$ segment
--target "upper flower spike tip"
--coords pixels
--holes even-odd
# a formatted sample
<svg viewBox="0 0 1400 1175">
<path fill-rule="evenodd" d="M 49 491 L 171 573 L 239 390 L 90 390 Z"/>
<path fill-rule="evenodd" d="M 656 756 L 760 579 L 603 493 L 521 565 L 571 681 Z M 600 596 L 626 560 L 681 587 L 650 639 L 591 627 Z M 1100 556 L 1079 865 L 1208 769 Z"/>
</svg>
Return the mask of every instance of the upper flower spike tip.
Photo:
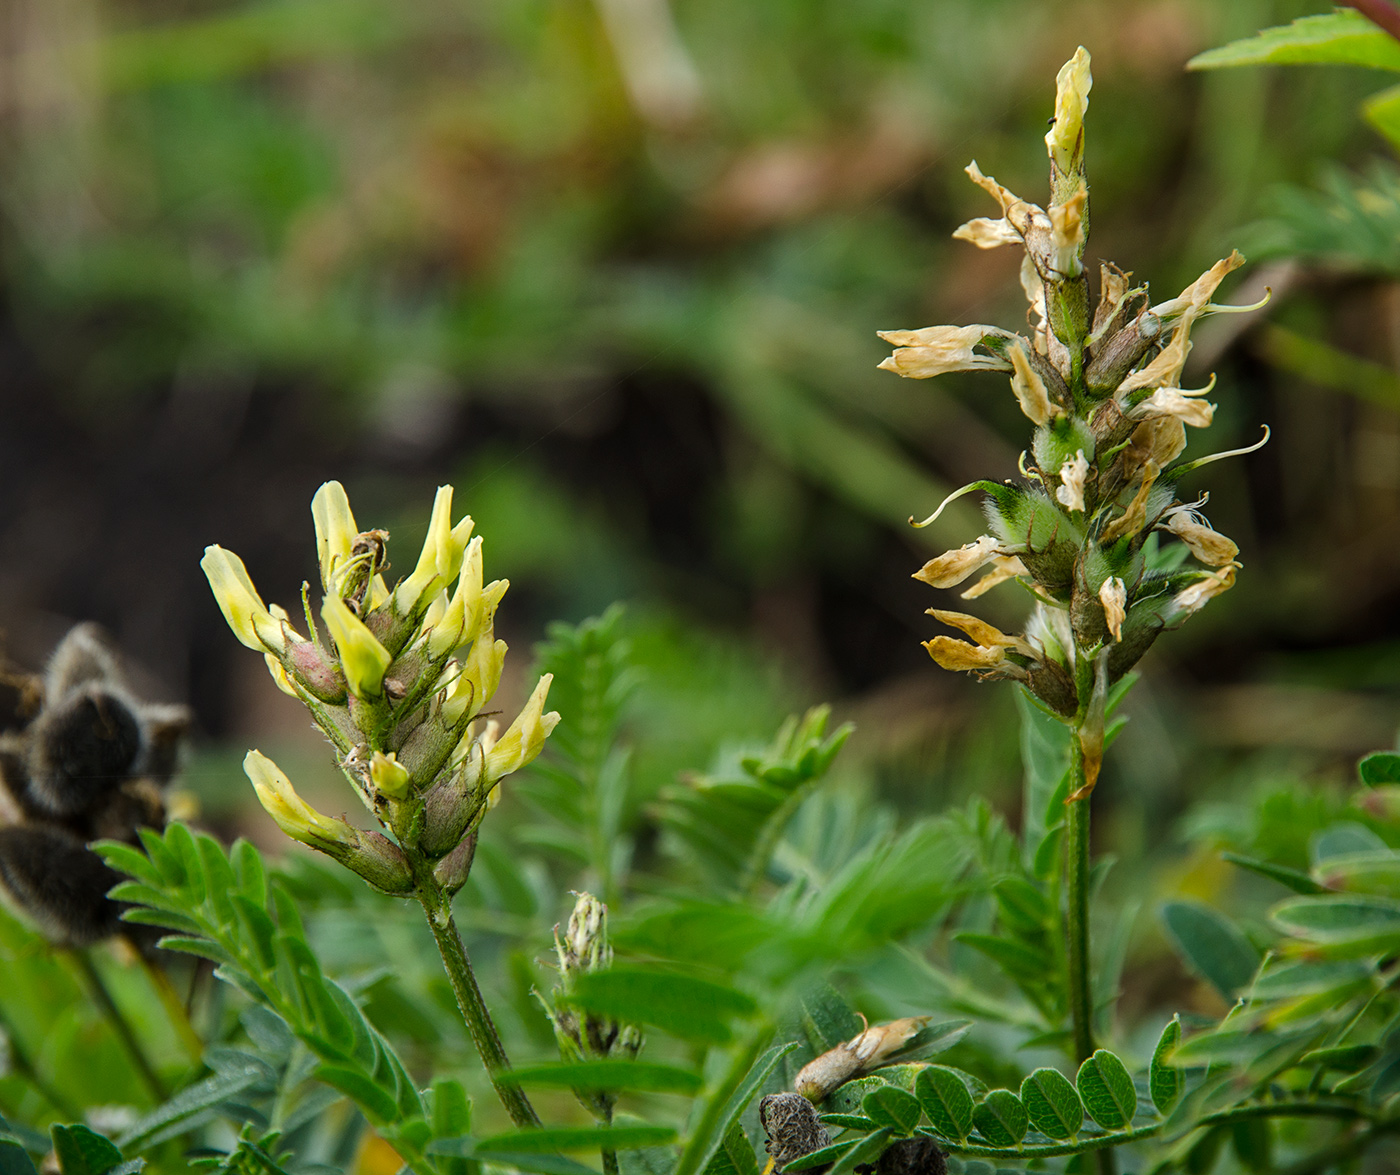
<svg viewBox="0 0 1400 1175">
<path fill-rule="evenodd" d="M 1053 125 L 1045 137 L 1048 155 L 1060 175 L 1069 175 L 1082 169 L 1084 117 L 1087 112 L 1092 81 L 1090 53 L 1081 45 L 1072 57 L 1061 68 L 1057 77 L 1057 93 Z"/>
<path fill-rule="evenodd" d="M 319 488 L 312 500 L 312 511 L 317 541 L 317 550 L 323 588 L 329 591 L 333 573 L 350 557 L 358 529 L 343 486 L 339 481 L 328 481 Z"/>
</svg>

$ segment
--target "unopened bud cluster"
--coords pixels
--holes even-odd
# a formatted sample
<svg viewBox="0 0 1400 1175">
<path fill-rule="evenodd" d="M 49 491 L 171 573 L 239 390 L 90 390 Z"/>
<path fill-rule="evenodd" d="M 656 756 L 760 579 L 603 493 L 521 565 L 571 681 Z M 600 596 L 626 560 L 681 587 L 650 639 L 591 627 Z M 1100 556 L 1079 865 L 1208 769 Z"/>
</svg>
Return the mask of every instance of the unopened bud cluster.
<svg viewBox="0 0 1400 1175">
<path fill-rule="evenodd" d="M 249 753 L 244 766 L 263 805 L 288 836 L 330 855 L 385 892 L 408 895 L 418 887 L 409 858 L 431 862 L 435 883 L 451 894 L 465 882 L 479 821 L 498 795 L 498 783 L 536 757 L 560 716 L 543 711 L 552 678 L 542 677 L 525 707 L 503 735 L 495 722 L 477 722 L 500 682 L 507 644 L 495 638 L 493 618 L 509 581 L 483 582 L 482 544 L 469 517 L 451 522 L 452 488 L 439 488 L 425 541 L 413 572 L 388 587 L 388 532 L 358 529 L 342 485 L 328 481 L 312 499 L 322 592 L 319 630 L 303 585 L 304 637 L 283 608 L 264 605 L 239 557 L 215 545 L 207 548 L 202 565 L 229 626 L 244 645 L 263 654 L 278 688 L 303 702 L 336 751 L 338 764 L 364 804 L 394 839 L 318 812 L 303 801 L 276 764 L 256 750 Z"/>
<path fill-rule="evenodd" d="M 991 533 L 931 560 L 914 576 L 938 589 L 954 588 L 985 567 L 988 571 L 962 598 L 973 599 L 1001 582 L 1018 579 L 1038 600 L 1024 634 L 1011 635 L 963 612 L 930 609 L 935 618 L 971 639 L 937 636 L 925 645 L 940 667 L 1019 681 L 1053 711 L 1082 728 L 1101 721 L 1105 690 L 1139 660 L 1162 631 L 1181 622 L 1235 583 L 1237 546 L 1206 523 L 1197 503 L 1178 500 L 1178 484 L 1186 474 L 1225 453 L 1190 462 L 1178 461 L 1187 444 L 1185 428 L 1211 425 L 1215 406 L 1202 398 L 1212 389 L 1180 387 L 1194 322 L 1215 311 L 1243 309 L 1210 302 L 1222 279 L 1244 262 L 1237 252 L 1215 264 L 1177 297 L 1153 305 L 1147 287 L 1110 263 L 1101 264 L 1096 301 L 1083 262 L 1088 224 L 1083 125 L 1091 83 L 1089 54 L 1082 47 L 1059 73 L 1055 119 L 1047 136 L 1052 196 L 1048 210 L 1021 199 L 971 164 L 967 174 L 997 202 L 1001 216 L 968 221 L 953 234 L 985 250 L 1011 244 L 1024 248 L 1020 282 L 1030 307 L 1025 335 L 985 324 L 881 332 L 898 349 L 879 366 L 910 378 L 927 378 L 951 371 L 989 370 L 1009 373 L 1012 393 L 1036 430 L 1018 484 L 977 481 L 949 497 L 983 490 Z M 1201 566 L 1183 568 L 1150 561 L 1152 535 L 1179 538 Z"/>
<path fill-rule="evenodd" d="M 606 1059 L 612 1057 L 635 1058 L 645 1042 L 638 1028 L 606 1017 L 576 1010 L 570 1002 L 580 975 L 605 971 L 612 966 L 613 953 L 608 937 L 606 905 L 591 894 L 579 893 L 563 936 L 555 926 L 554 941 L 560 979 L 554 990 L 552 1001 L 542 1001 L 552 1022 L 562 1058 L 569 1062 Z M 610 1121 L 615 1096 L 605 1091 L 580 1091 L 575 1095 L 601 1121 Z"/>
</svg>

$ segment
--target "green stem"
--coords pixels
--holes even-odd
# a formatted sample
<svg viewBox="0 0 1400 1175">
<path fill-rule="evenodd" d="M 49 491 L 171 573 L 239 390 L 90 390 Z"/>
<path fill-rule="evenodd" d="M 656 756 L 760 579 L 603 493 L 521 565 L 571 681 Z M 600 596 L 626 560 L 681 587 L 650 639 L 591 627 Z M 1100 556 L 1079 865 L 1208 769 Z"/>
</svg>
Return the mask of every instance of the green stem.
<svg viewBox="0 0 1400 1175">
<path fill-rule="evenodd" d="M 1068 829 L 1065 872 L 1067 896 L 1066 924 L 1068 973 L 1067 980 L 1076 1061 L 1081 1063 L 1094 1053 L 1090 964 L 1089 895 L 1090 835 L 1090 796 L 1068 802 Z M 1076 730 L 1071 737 L 1072 754 L 1070 784 L 1070 794 L 1077 792 L 1085 783 L 1083 755 Z"/>
<path fill-rule="evenodd" d="M 169 1095 L 130 1024 L 117 1006 L 87 951 L 81 948 L 73 948 L 69 953 L 76 963 L 85 980 L 93 999 L 123 1044 L 139 1074 L 158 1104 L 166 1101 Z"/>
<path fill-rule="evenodd" d="M 422 905 L 466 1025 L 498 1096 L 514 1123 L 521 1127 L 537 1127 L 542 1124 L 522 1089 L 501 1078 L 511 1067 L 478 985 L 451 911 L 450 898 L 432 878 L 429 870 L 419 871 L 418 899 Z"/>
</svg>

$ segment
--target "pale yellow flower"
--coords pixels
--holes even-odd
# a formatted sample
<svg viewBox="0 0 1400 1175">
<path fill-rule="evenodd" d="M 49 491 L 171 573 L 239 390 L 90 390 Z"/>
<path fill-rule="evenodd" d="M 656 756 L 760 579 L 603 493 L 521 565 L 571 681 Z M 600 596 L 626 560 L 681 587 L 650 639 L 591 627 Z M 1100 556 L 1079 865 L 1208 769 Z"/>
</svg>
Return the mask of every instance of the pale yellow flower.
<svg viewBox="0 0 1400 1175">
<path fill-rule="evenodd" d="M 329 591 L 333 574 L 350 558 L 353 545 L 359 531 L 342 484 L 337 481 L 328 481 L 318 489 L 312 500 L 312 512 L 317 542 L 318 560 L 323 588 Z"/>
<path fill-rule="evenodd" d="M 315 847 L 333 844 L 350 844 L 356 841 L 355 830 L 345 821 L 324 816 L 302 800 L 287 777 L 274 762 L 256 750 L 250 750 L 244 759 L 244 770 L 253 785 L 262 805 L 286 835 L 302 843 Z"/>
<path fill-rule="evenodd" d="M 1083 124 L 1089 101 L 1088 96 L 1092 87 L 1091 59 L 1087 50 L 1081 45 L 1072 57 L 1061 67 L 1057 76 L 1057 95 L 1053 125 L 1045 137 L 1048 154 L 1060 173 L 1066 174 L 1076 169 L 1082 160 L 1083 148 Z"/>
<path fill-rule="evenodd" d="M 954 371 L 987 370 L 1009 371 L 1010 364 L 996 356 L 975 354 L 973 349 L 988 335 L 1000 336 L 1006 333 L 996 328 L 979 325 L 964 326 L 935 326 L 912 331 L 877 331 L 880 337 L 897 348 L 893 354 L 878 365 L 880 369 L 889 370 L 907 378 L 923 379 Z"/>
<path fill-rule="evenodd" d="M 552 681 L 552 674 L 545 674 L 540 679 L 528 702 L 514 722 L 486 754 L 483 770 L 483 778 L 487 787 L 493 787 L 497 781 L 527 765 L 540 753 L 546 739 L 560 720 L 558 712 L 545 713 L 543 709 Z"/>
<path fill-rule="evenodd" d="M 399 763 L 394 753 L 385 754 L 376 750 L 370 760 L 369 769 L 370 778 L 377 791 L 391 798 L 400 799 L 407 794 L 411 778 L 407 769 Z"/>
<path fill-rule="evenodd" d="M 338 594 L 333 592 L 324 597 L 321 615 L 335 644 L 348 686 L 358 698 L 375 698 L 381 696 L 385 673 L 392 659 L 391 655 L 360 618 L 352 612 Z"/>
<path fill-rule="evenodd" d="M 1206 428 L 1212 424 L 1215 408 L 1214 404 L 1184 394 L 1181 389 L 1170 387 L 1160 387 L 1137 406 L 1134 416 L 1172 416 L 1193 427 Z"/>
<path fill-rule="evenodd" d="M 1051 227 L 1051 244 L 1050 265 L 1054 272 L 1062 277 L 1071 278 L 1079 276 L 1083 271 L 1080 253 L 1085 240 L 1083 217 L 1087 203 L 1087 190 L 1081 185 L 1078 191 L 1064 203 L 1051 205 L 1048 211 Z"/>
<path fill-rule="evenodd" d="M 1005 245 L 1023 243 L 1022 236 L 1005 217 L 996 219 L 979 217 L 966 222 L 953 232 L 953 238 L 967 241 L 984 250 L 995 248 Z"/>
<path fill-rule="evenodd" d="M 286 647 L 289 626 L 271 613 L 256 590 L 241 559 L 218 545 L 206 547 L 201 563 L 216 600 L 226 620 L 237 639 L 248 648 L 264 653 L 270 651 L 280 655 Z"/>
<path fill-rule="evenodd" d="M 442 486 L 437 491 L 427 534 L 415 570 L 399 584 L 393 594 L 395 610 L 401 616 L 409 616 L 425 592 L 434 594 L 451 583 L 458 575 L 473 526 L 472 519 L 467 515 L 454 527 L 450 520 L 453 491 L 451 486 Z"/>
</svg>

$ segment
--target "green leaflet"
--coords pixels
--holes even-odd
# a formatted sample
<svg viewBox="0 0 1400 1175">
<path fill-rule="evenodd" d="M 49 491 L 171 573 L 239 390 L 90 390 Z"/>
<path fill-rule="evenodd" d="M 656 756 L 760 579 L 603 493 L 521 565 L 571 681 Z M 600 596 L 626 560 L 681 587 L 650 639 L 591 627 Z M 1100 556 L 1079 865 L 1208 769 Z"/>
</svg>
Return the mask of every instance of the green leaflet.
<svg viewBox="0 0 1400 1175">
<path fill-rule="evenodd" d="M 84 1125 L 55 1125 L 50 1130 L 56 1160 L 63 1175 L 104 1175 L 123 1162 L 121 1151 L 109 1140 Z"/>
<path fill-rule="evenodd" d="M 705 1169 L 704 1175 L 760 1175 L 753 1145 L 739 1122 L 735 1121 L 726 1133 L 720 1146 Z"/>
<path fill-rule="evenodd" d="M 1333 13 L 1300 18 L 1287 25 L 1265 29 L 1253 36 L 1198 54 L 1187 63 L 1187 69 L 1198 70 L 1257 64 L 1345 64 L 1400 71 L 1400 45 L 1359 13 L 1348 8 Z"/>
<path fill-rule="evenodd" d="M 934 1065 L 920 1073 L 915 1080 L 914 1093 L 929 1121 L 937 1132 L 947 1138 L 958 1141 L 966 1139 L 973 1125 L 974 1105 L 973 1098 L 960 1076 L 951 1069 Z"/>
<path fill-rule="evenodd" d="M 1184 1077 L 1180 1070 L 1168 1063 L 1181 1038 L 1181 1027 L 1179 1017 L 1174 1018 L 1165 1026 L 1153 1053 L 1149 1070 L 1149 1086 L 1153 1103 L 1160 1114 L 1164 1116 L 1170 1113 L 1179 1099 L 1184 1087 Z"/>
<path fill-rule="evenodd" d="M 701 1077 L 693 1071 L 669 1066 L 632 1061 L 607 1059 L 570 1063 L 553 1063 L 518 1067 L 503 1075 L 502 1079 L 521 1086 L 574 1089 L 585 1091 L 621 1091 L 659 1092 L 692 1095 L 699 1093 L 703 1083 Z"/>
<path fill-rule="evenodd" d="M 651 1025 L 679 1038 L 721 1045 L 732 1039 L 731 1021 L 756 1015 L 758 1007 L 750 997 L 734 989 L 687 975 L 652 969 L 618 967 L 608 971 L 580 974 L 568 1002 L 577 1008 L 631 1022 Z"/>
<path fill-rule="evenodd" d="M 1386 898 L 1357 895 L 1327 895 L 1286 900 L 1271 911 L 1271 920 L 1284 932 L 1306 941 L 1330 948 L 1333 955 L 1352 955 L 1385 951 L 1400 941 L 1400 903 Z"/>
<path fill-rule="evenodd" d="M 1400 782 L 1400 753 L 1389 751 L 1382 751 L 1370 754 L 1361 759 L 1358 765 L 1358 772 L 1362 782 L 1372 786 Z M 1392 95 L 1394 91 L 1388 90 L 1372 99 L 1372 102 L 1385 95 Z"/>
<path fill-rule="evenodd" d="M 36 1168 L 22 1145 L 12 1138 L 0 1138 L 0 1175 L 38 1175 Z"/>
<path fill-rule="evenodd" d="M 1220 855 L 1225 860 L 1282 884 L 1298 893 L 1311 894 L 1323 892 L 1324 888 L 1307 874 L 1299 870 L 1231 852 L 1225 852 Z"/>
<path fill-rule="evenodd" d="M 1250 983 L 1259 965 L 1259 954 L 1233 923 L 1215 910 L 1196 902 L 1170 902 L 1161 909 L 1163 922 L 1178 952 L 1191 969 L 1205 979 L 1230 1003 Z"/>
<path fill-rule="evenodd" d="M 1136 1112 L 1137 1100 L 1133 1081 L 1122 1061 L 1115 1054 L 1100 1048 L 1079 1069 L 1076 1082 L 1079 1094 L 1089 1116 L 1102 1128 L 1110 1131 L 1125 1128 L 1131 1123 Z"/>
<path fill-rule="evenodd" d="M 973 1121 L 979 1132 L 994 1147 L 1012 1147 L 1018 1145 L 1024 1137 L 1029 1126 L 1029 1118 L 1027 1108 L 1015 1094 L 1006 1089 L 998 1089 L 990 1092 L 974 1110 Z"/>
<path fill-rule="evenodd" d="M 862 1101 L 863 1113 L 880 1127 L 887 1127 L 897 1134 L 904 1137 L 911 1135 L 918 1124 L 922 1115 L 920 1101 L 912 1094 L 893 1085 L 885 1085 L 868 1093 Z"/>
<path fill-rule="evenodd" d="M 479 1156 L 502 1154 L 538 1154 L 564 1150 L 596 1150 L 604 1148 L 615 1150 L 666 1145 L 677 1140 L 676 1130 L 668 1127 L 640 1125 L 630 1126 L 541 1129 L 509 1132 L 478 1140 L 475 1153 Z"/>
<path fill-rule="evenodd" d="M 1024 1079 L 1020 1091 L 1020 1098 L 1029 1116 L 1030 1123 L 1047 1137 L 1057 1140 L 1065 1140 L 1073 1137 L 1083 1125 L 1084 1109 L 1074 1085 L 1059 1071 L 1049 1067 L 1037 1069 Z"/>
<path fill-rule="evenodd" d="M 851 1175 L 857 1166 L 874 1163 L 887 1147 L 892 1138 L 892 1131 L 887 1128 L 882 1128 L 868 1136 L 844 1154 L 831 1169 L 828 1175 Z"/>
</svg>

